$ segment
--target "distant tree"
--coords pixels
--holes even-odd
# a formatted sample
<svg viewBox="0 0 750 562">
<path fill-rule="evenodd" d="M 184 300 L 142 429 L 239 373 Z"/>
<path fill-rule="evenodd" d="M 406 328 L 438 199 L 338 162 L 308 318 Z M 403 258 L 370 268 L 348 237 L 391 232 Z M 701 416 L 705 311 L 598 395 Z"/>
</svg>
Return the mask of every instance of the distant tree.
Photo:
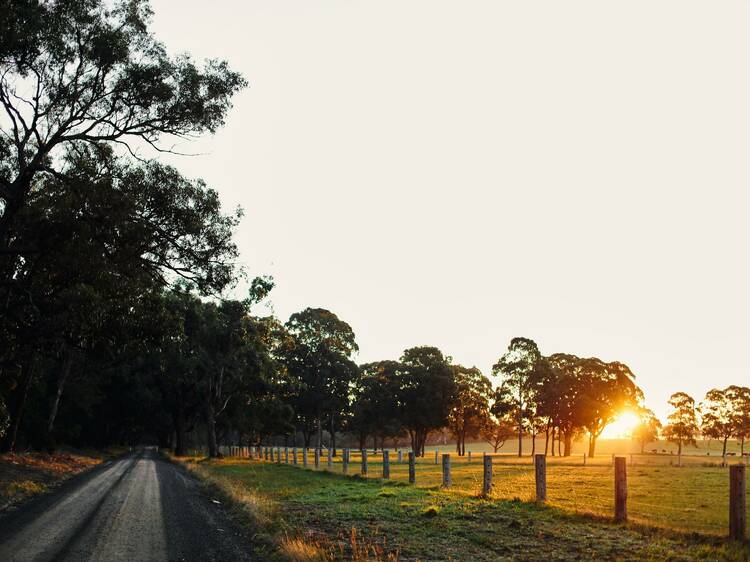
<svg viewBox="0 0 750 562">
<path fill-rule="evenodd" d="M 581 360 L 575 355 L 559 353 L 544 358 L 538 362 L 533 375 L 534 392 L 538 415 L 547 420 L 545 431 L 546 435 L 545 444 L 545 454 L 547 453 L 550 436 L 552 440 L 552 455 L 555 450 L 555 435 L 558 435 L 558 450 L 561 440 L 564 444 L 564 456 L 570 456 L 572 448 L 572 441 L 575 434 L 582 430 L 580 411 L 580 403 L 584 388 L 579 382 L 579 371 L 578 367 Z"/>
<path fill-rule="evenodd" d="M 341 418 L 349 403 L 350 392 L 358 374 L 358 367 L 350 358 L 358 349 L 352 328 L 333 313 L 324 309 L 308 308 L 292 315 L 285 326 L 289 336 L 278 352 L 297 391 L 292 402 L 296 415 L 301 418 L 306 441 L 305 445 L 309 447 L 310 429 L 317 433 L 317 447 L 322 447 L 323 420 L 328 420 L 332 439 L 335 434 L 337 420 Z"/>
<path fill-rule="evenodd" d="M 634 381 L 635 377 L 627 365 L 619 362 L 608 363 L 596 358 L 587 358 L 578 360 L 576 368 L 577 374 L 578 396 L 575 415 L 577 419 L 577 424 L 585 428 L 589 435 L 589 457 L 594 457 L 596 442 L 604 429 L 611 422 L 624 410 L 637 408 L 643 397 L 642 392 Z"/>
<path fill-rule="evenodd" d="M 522 456 L 522 451 L 524 427 L 524 423 L 533 398 L 533 381 L 532 377 L 535 367 L 541 356 L 536 343 L 530 339 L 519 337 L 512 339 L 506 352 L 493 367 L 493 374 L 502 377 L 502 384 L 510 393 L 513 397 L 515 402 L 515 417 L 518 440 L 518 457 Z"/>
<path fill-rule="evenodd" d="M 632 430 L 632 439 L 640 444 L 640 450 L 643 455 L 647 444 L 658 440 L 662 425 L 652 410 L 645 408 L 641 408 L 638 413 L 639 421 L 638 425 Z"/>
<path fill-rule="evenodd" d="M 497 453 L 502 448 L 506 441 L 515 436 L 515 429 L 514 422 L 506 419 L 501 419 L 489 418 L 485 423 L 481 430 L 481 435 L 483 439 L 493 447 L 493 452 Z"/>
<path fill-rule="evenodd" d="M 740 440 L 741 455 L 744 455 L 745 440 L 750 439 L 750 388 L 732 385 L 725 390 L 732 405 L 732 412 L 734 432 L 734 437 Z"/>
<path fill-rule="evenodd" d="M 697 409 L 701 415 L 701 432 L 706 437 L 722 441 L 722 455 L 726 455 L 727 442 L 731 437 L 737 434 L 737 418 L 731 392 L 727 389 L 710 389 Z"/>
<path fill-rule="evenodd" d="M 423 456 L 425 443 L 430 432 L 445 427 L 451 410 L 455 403 L 457 390 L 449 358 L 445 357 L 440 350 L 434 347 L 425 346 L 406 349 L 401 359 L 402 368 L 399 379 L 399 387 L 395 398 L 399 408 L 399 419 L 409 433 L 412 449 L 416 455 Z"/>
<path fill-rule="evenodd" d="M 359 375 L 354 385 L 351 413 L 346 428 L 357 436 L 360 449 L 365 449 L 367 437 L 379 438 L 383 440 L 388 437 L 393 438 L 402 433 L 402 427 L 399 418 L 397 399 L 399 388 L 399 379 L 402 366 L 398 361 L 379 361 L 360 366 Z"/>
<path fill-rule="evenodd" d="M 448 425 L 456 441 L 457 454 L 462 457 L 465 453 L 466 438 L 477 438 L 483 428 L 488 424 L 490 413 L 490 407 L 489 403 L 492 392 L 492 386 L 490 380 L 482 374 L 480 370 L 475 367 L 469 368 L 454 364 L 453 369 L 456 388 L 456 398 L 455 403 L 448 416 Z"/>
<path fill-rule="evenodd" d="M 668 418 L 668 424 L 664 427 L 663 434 L 668 441 L 678 444 L 678 454 L 682 454 L 682 447 L 683 443 L 696 445 L 696 437 L 699 431 L 698 419 L 694 399 L 684 392 L 677 392 L 672 395 L 668 402 L 673 409 Z"/>
</svg>

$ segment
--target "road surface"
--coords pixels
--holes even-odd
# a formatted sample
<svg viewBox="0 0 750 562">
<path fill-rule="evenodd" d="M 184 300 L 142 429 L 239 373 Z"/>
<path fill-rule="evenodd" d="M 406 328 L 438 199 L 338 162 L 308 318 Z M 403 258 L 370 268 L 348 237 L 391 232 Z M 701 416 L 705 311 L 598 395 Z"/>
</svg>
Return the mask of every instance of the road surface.
<svg viewBox="0 0 750 562">
<path fill-rule="evenodd" d="M 238 561 L 255 559 L 246 540 L 213 499 L 207 496 L 198 483 L 181 469 L 160 458 L 156 452 L 146 449 L 106 463 L 85 474 L 73 478 L 52 494 L 35 499 L 19 509 L 0 518 L 0 561 L 81 561 L 85 560 L 170 561 Z"/>
</svg>

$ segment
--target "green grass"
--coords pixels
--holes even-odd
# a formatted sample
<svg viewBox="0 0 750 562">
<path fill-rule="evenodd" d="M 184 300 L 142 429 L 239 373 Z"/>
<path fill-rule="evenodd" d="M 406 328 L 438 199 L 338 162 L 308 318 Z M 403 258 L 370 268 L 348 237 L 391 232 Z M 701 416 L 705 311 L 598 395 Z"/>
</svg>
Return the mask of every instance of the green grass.
<svg viewBox="0 0 750 562">
<path fill-rule="evenodd" d="M 417 486 L 407 485 L 407 465 L 391 464 L 391 481 L 376 478 L 381 472 L 381 463 L 370 461 L 368 479 L 359 476 L 358 458 L 353 458 L 348 477 L 342 476 L 338 459 L 332 472 L 243 460 L 225 460 L 200 463 L 203 471 L 233 482 L 266 499 L 271 521 L 281 537 L 307 541 L 332 558 L 354 559 L 345 548 L 353 529 L 381 560 L 388 551 L 409 560 L 483 560 L 672 559 L 747 560 L 750 556 L 750 546 L 727 545 L 719 536 L 727 533 L 727 469 L 704 467 L 697 464 L 688 467 L 636 465 L 628 470 L 630 524 L 621 527 L 608 521 L 613 511 L 612 469 L 606 459 L 584 468 L 563 459 L 548 461 L 548 504 L 543 507 L 532 502 L 533 473 L 529 458 L 521 462 L 508 458 L 494 464 L 494 490 L 490 498 L 480 498 L 481 456 L 471 463 L 453 458 L 453 487 L 447 491 L 440 488 L 440 467 L 431 459 L 420 459 L 417 469 Z"/>
</svg>

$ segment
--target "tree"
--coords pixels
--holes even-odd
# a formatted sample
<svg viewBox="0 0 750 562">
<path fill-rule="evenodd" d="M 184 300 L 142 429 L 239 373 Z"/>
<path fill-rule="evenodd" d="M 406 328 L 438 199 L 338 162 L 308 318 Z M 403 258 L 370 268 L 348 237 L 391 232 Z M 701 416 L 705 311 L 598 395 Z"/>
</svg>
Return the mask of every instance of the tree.
<svg viewBox="0 0 750 562">
<path fill-rule="evenodd" d="M 573 435 L 582 430 L 582 420 L 579 414 L 581 408 L 580 404 L 583 388 L 579 380 L 579 372 L 580 358 L 574 355 L 559 353 L 541 359 L 537 364 L 532 377 L 536 406 L 538 415 L 547 420 L 545 444 L 545 454 L 547 453 L 550 436 L 552 440 L 552 454 L 555 455 L 555 438 L 557 433 L 559 450 L 560 441 L 564 441 L 564 456 L 571 455 Z"/>
<path fill-rule="evenodd" d="M 360 450 L 365 448 L 366 440 L 369 436 L 383 440 L 388 437 L 398 437 L 403 431 L 398 414 L 398 404 L 395 398 L 398 394 L 399 386 L 399 378 L 403 367 L 398 361 L 379 361 L 360 366 L 359 375 L 354 386 L 350 417 L 347 424 L 347 428 L 358 436 Z"/>
<path fill-rule="evenodd" d="M 589 432 L 589 457 L 594 457 L 596 442 L 604 429 L 611 422 L 624 410 L 637 408 L 643 397 L 642 391 L 635 384 L 633 374 L 627 365 L 619 362 L 607 363 L 597 358 L 587 358 L 578 360 L 576 367 L 578 390 L 578 398 L 576 408 L 577 423 Z"/>
<path fill-rule="evenodd" d="M 237 251 L 231 237 L 240 214 L 223 215 L 216 193 L 201 182 L 189 182 L 171 168 L 153 163 L 132 167 L 104 151 L 83 150 L 70 158 L 73 172 L 64 178 L 41 178 L 44 188 L 33 192 L 26 207 L 16 216 L 16 235 L 24 241 L 26 250 L 13 268 L 13 283 L 0 286 L 6 314 L 0 316 L 0 330 L 6 362 L 26 361 L 23 357 L 39 358 L 40 353 L 29 348 L 37 345 L 54 352 L 54 368 L 41 374 L 54 378 L 48 424 L 48 445 L 54 443 L 52 434 L 61 397 L 70 375 L 86 351 L 103 344 L 135 309 L 130 304 L 178 278 L 206 292 L 219 291 L 232 282 Z M 24 401 L 20 399 L 40 373 L 31 365 L 18 370 L 14 414 L 20 423 Z M 16 430 L 5 439 L 4 448 L 13 448 Z"/>
<path fill-rule="evenodd" d="M 507 440 L 515 435 L 515 427 L 512 421 L 503 418 L 499 419 L 489 418 L 485 423 L 481 430 L 481 435 L 483 439 L 493 447 L 493 452 L 496 453 L 500 450 Z"/>
<path fill-rule="evenodd" d="M 652 410 L 642 407 L 639 411 L 639 422 L 632 432 L 632 439 L 640 444 L 641 455 L 643 453 L 647 444 L 658 440 L 662 425 Z"/>
<path fill-rule="evenodd" d="M 119 145 L 134 153 L 138 143 L 164 151 L 159 142 L 163 135 L 185 138 L 208 131 L 212 132 L 222 125 L 233 95 L 246 84 L 243 78 L 222 61 L 210 60 L 200 67 L 187 54 L 171 58 L 149 30 L 151 12 L 147 0 L 80 0 L 69 2 L 17 0 L 0 26 L 0 108 L 2 112 L 0 143 L 0 246 L 4 253 L 17 251 L 12 225 L 17 215 L 26 204 L 39 175 L 63 176 L 71 171 L 60 156 L 85 146 Z M 10 279 L 6 269 L 2 279 Z"/>
<path fill-rule="evenodd" d="M 402 368 L 399 374 L 399 385 L 395 398 L 398 404 L 399 419 L 408 432 L 415 455 L 424 456 L 425 443 L 430 432 L 446 426 L 451 409 L 456 401 L 456 384 L 454 378 L 454 372 L 450 365 L 450 360 L 444 356 L 440 350 L 434 347 L 425 346 L 406 349 L 401 359 Z"/>
<path fill-rule="evenodd" d="M 750 388 L 733 385 L 727 388 L 726 392 L 732 405 L 732 414 L 734 430 L 734 436 L 740 440 L 741 448 L 741 455 L 744 455 L 744 451 L 745 441 L 750 438 Z"/>
<path fill-rule="evenodd" d="M 522 456 L 522 443 L 524 428 L 525 413 L 528 409 L 533 396 L 532 389 L 532 374 L 538 361 L 542 358 L 535 341 L 526 338 L 518 337 L 512 339 L 506 352 L 493 367 L 493 374 L 501 376 L 505 387 L 509 389 L 515 399 L 516 417 L 516 425 L 518 437 L 518 457 Z"/>
<path fill-rule="evenodd" d="M 736 424 L 738 420 L 735 413 L 734 405 L 729 389 L 712 389 L 707 392 L 703 401 L 697 408 L 701 415 L 701 430 L 703 435 L 711 439 L 718 439 L 723 443 L 722 456 L 726 455 L 727 441 L 734 435 L 738 433 Z"/>
<path fill-rule="evenodd" d="M 335 435 L 336 421 L 341 418 L 348 405 L 351 388 L 358 374 L 357 366 L 350 358 L 358 349 L 352 328 L 333 313 L 324 309 L 308 308 L 292 315 L 285 326 L 289 336 L 279 352 L 289 375 L 293 379 L 296 390 L 292 405 L 303 427 L 307 447 L 309 443 L 310 430 L 317 432 L 317 448 L 322 447 L 322 431 L 324 418 L 329 419 L 331 438 Z"/>
<path fill-rule="evenodd" d="M 489 421 L 489 402 L 492 391 L 492 386 L 490 380 L 482 374 L 480 370 L 475 367 L 469 368 L 454 364 L 453 369 L 456 388 L 456 398 L 455 403 L 448 416 L 448 425 L 456 440 L 457 454 L 462 457 L 465 453 L 466 438 L 476 438 Z"/>
<path fill-rule="evenodd" d="M 678 454 L 681 455 L 683 443 L 696 445 L 696 436 L 699 430 L 697 414 L 694 399 L 684 392 L 678 392 L 671 395 L 668 403 L 673 409 L 668 418 L 668 423 L 664 428 L 663 433 L 665 438 L 669 441 L 678 444 Z"/>
</svg>

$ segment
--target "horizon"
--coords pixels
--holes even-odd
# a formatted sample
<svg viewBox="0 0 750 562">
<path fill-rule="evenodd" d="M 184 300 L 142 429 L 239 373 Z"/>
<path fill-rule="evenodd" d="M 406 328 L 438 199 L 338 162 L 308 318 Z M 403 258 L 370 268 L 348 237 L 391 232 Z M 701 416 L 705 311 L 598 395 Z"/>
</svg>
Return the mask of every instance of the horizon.
<svg viewBox="0 0 750 562">
<path fill-rule="evenodd" d="M 684 390 L 700 403 L 707 390 L 748 380 L 741 350 L 749 335 L 747 290 L 750 269 L 741 257 L 750 229 L 743 217 L 749 173 L 743 161 L 748 149 L 750 79 L 741 70 L 750 42 L 737 12 L 750 16 L 750 5 L 733 2 L 721 6 L 677 1 L 606 6 L 593 2 L 527 4 L 434 2 L 332 2 L 316 7 L 300 2 L 217 2 L 207 11 L 196 1 L 176 3 L 153 1 L 155 34 L 173 50 L 227 59 L 250 80 L 250 88 L 238 94 L 224 129 L 185 148 L 202 156 L 164 158 L 218 190 L 227 209 L 241 204 L 246 214 L 237 235 L 242 261 L 251 276 L 272 274 L 277 284 L 269 299 L 281 320 L 308 306 L 328 308 L 353 327 L 360 347 L 358 363 L 400 356 L 405 347 L 434 344 L 458 363 L 478 366 L 487 376 L 513 336 L 534 338 L 543 354 L 565 352 L 629 364 L 647 404 L 664 422 L 671 393 Z"/>
</svg>

